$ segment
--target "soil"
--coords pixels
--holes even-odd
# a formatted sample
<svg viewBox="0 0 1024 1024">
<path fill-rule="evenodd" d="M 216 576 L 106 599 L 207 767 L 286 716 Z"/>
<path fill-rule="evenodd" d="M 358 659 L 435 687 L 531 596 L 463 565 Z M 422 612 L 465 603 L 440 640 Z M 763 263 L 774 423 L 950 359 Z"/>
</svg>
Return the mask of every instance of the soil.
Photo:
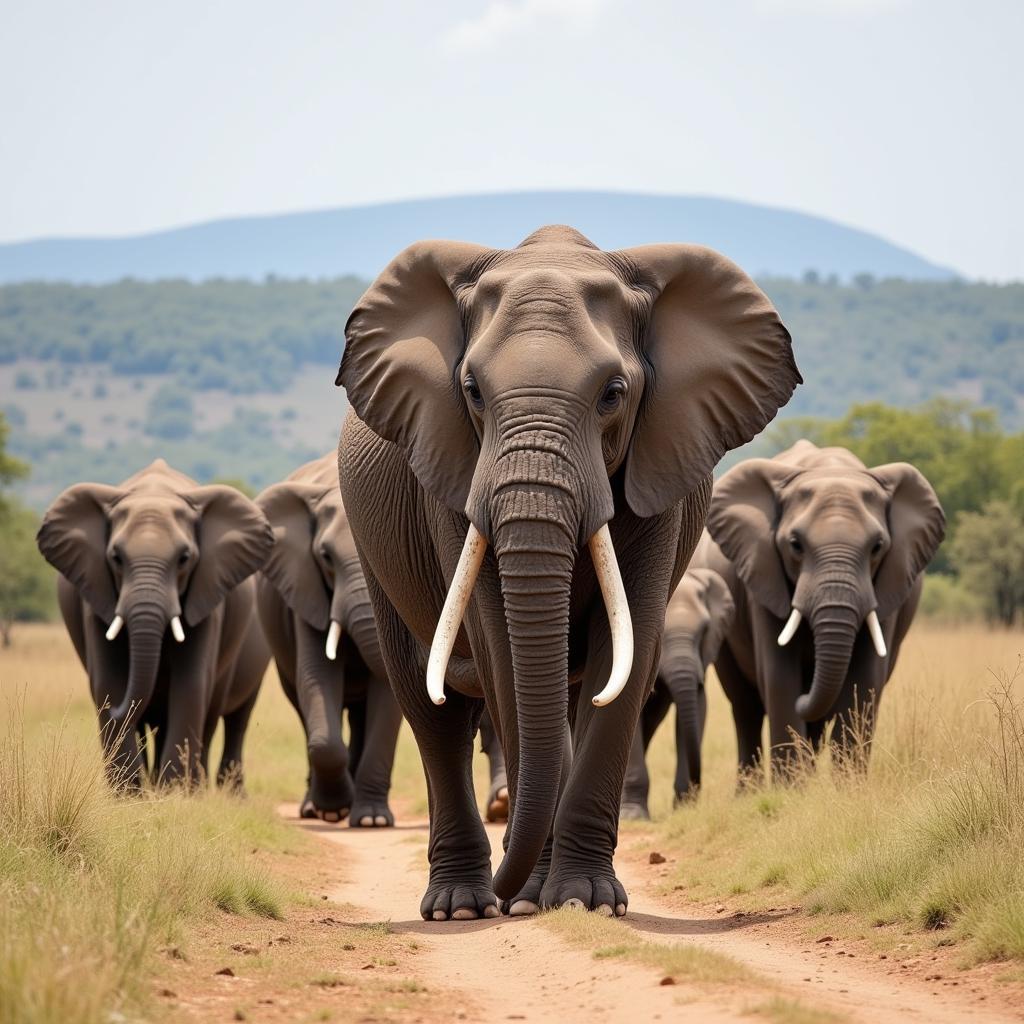
<svg viewBox="0 0 1024 1024">
<path fill-rule="evenodd" d="M 420 920 L 417 909 L 426 878 L 426 822 L 402 818 L 395 829 L 357 829 L 296 819 L 293 804 L 280 811 L 314 839 L 306 853 L 274 858 L 270 868 L 308 897 L 279 922 L 223 916 L 191 935 L 187 954 L 170 949 L 154 994 L 174 1020 L 203 1021 L 452 1021 L 604 1021 L 671 1020 L 707 1024 L 764 1019 L 778 1021 L 935 1022 L 984 1024 L 1024 1020 L 1024 985 L 996 983 L 999 967 L 962 968 L 955 948 L 894 942 L 880 953 L 879 936 L 832 937 L 798 908 L 782 907 L 761 915 L 695 903 L 671 885 L 672 857 L 661 858 L 648 830 L 632 828 L 623 834 L 616 865 L 631 899 L 623 924 L 653 943 L 687 943 L 730 956 L 753 971 L 754 981 L 733 986 L 668 977 L 655 968 L 577 948 L 535 918 L 434 923 Z M 487 825 L 496 861 L 500 860 L 502 825 Z"/>
</svg>

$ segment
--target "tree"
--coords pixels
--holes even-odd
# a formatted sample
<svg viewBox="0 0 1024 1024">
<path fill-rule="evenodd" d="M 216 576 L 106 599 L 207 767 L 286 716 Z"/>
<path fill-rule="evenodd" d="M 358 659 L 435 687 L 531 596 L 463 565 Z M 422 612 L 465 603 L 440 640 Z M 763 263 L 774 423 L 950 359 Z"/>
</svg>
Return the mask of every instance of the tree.
<svg viewBox="0 0 1024 1024">
<path fill-rule="evenodd" d="M 1019 613 L 1024 607 L 1024 518 L 1009 500 L 996 500 L 987 503 L 981 512 L 965 512 L 961 514 L 950 553 L 952 561 L 965 587 L 983 600 L 990 617 L 1007 626 L 1013 626 Z"/>
<path fill-rule="evenodd" d="M 38 520 L 35 514 L 13 499 L 8 499 L 0 520 L 3 541 L 0 545 L 0 645 L 9 648 L 12 625 L 16 622 L 42 621 L 53 617 L 55 591 L 52 571 L 38 551 L 35 541 Z"/>
</svg>

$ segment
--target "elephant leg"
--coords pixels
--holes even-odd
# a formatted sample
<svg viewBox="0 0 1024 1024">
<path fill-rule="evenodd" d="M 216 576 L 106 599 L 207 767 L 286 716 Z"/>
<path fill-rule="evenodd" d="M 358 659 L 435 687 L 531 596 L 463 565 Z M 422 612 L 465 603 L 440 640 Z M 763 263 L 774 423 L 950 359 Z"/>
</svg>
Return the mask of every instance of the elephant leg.
<svg viewBox="0 0 1024 1024">
<path fill-rule="evenodd" d="M 291 666 L 285 665 L 282 661 L 275 657 L 277 672 L 283 692 L 299 718 L 305 735 L 306 729 L 298 699 L 294 678 L 291 672 Z M 300 819 L 317 819 L 317 813 L 310 794 L 310 773 L 307 760 L 306 790 L 298 809 L 298 815 Z"/>
<path fill-rule="evenodd" d="M 365 575 L 380 631 L 380 641 L 385 667 L 399 705 L 414 733 L 423 763 L 428 788 L 430 836 L 428 845 L 429 881 L 419 909 L 424 920 L 458 920 L 498 916 L 499 910 L 493 888 L 490 844 L 476 807 L 472 773 L 472 749 L 478 722 L 479 702 L 449 690 L 445 704 L 436 707 L 427 696 L 425 669 L 415 640 L 370 571 Z"/>
<path fill-rule="evenodd" d="M 682 715 L 677 712 L 675 722 L 677 758 L 674 786 L 674 807 L 693 799 L 698 792 L 701 782 L 701 749 L 690 750 L 691 739 L 687 734 L 686 724 Z M 702 741 L 707 715 L 707 700 L 704 685 L 699 685 L 696 696 L 699 733 Z"/>
<path fill-rule="evenodd" d="M 167 726 L 158 769 L 158 780 L 163 783 L 180 782 L 191 788 L 198 785 L 204 775 L 205 740 L 208 727 L 209 707 L 214 686 L 218 633 L 208 618 L 195 626 L 188 635 L 185 643 L 178 645 L 170 666 L 167 705 Z"/>
<path fill-rule="evenodd" d="M 488 712 L 484 710 L 480 722 L 481 748 L 488 760 L 490 783 L 487 801 L 486 818 L 488 822 L 507 821 L 509 816 L 509 793 L 505 759 L 503 750 L 492 721 Z"/>
<path fill-rule="evenodd" d="M 762 738 L 765 709 L 755 684 L 746 678 L 740 670 L 728 645 L 723 645 L 715 664 L 716 674 L 731 705 L 736 733 L 738 761 L 738 786 L 742 789 L 752 784 L 763 781 Z"/>
<path fill-rule="evenodd" d="M 355 773 L 355 797 L 349 824 L 354 827 L 385 827 L 394 825 L 394 817 L 388 802 L 395 752 L 402 719 L 401 709 L 386 678 L 370 680 L 365 707 L 365 730 L 363 747 Z"/>
<path fill-rule="evenodd" d="M 223 717 L 224 727 L 224 745 L 217 779 L 218 785 L 227 787 L 239 795 L 244 795 L 243 746 L 250 718 L 260 693 L 257 688 L 243 704 Z"/>
<path fill-rule="evenodd" d="M 619 808 L 626 769 L 645 697 L 653 686 L 657 663 L 657 645 L 637 642 L 630 680 L 612 707 L 594 708 L 592 698 L 605 683 L 611 670 L 611 642 L 605 622 L 599 639 L 588 655 L 585 676 L 579 692 L 573 747 L 574 758 L 570 775 L 556 813 L 551 866 L 541 894 L 542 907 L 579 906 L 605 914 L 625 915 L 628 897 L 612 866 L 617 841 Z"/>
<path fill-rule="evenodd" d="M 366 745 L 367 722 L 368 714 L 367 710 L 368 702 L 365 698 L 346 703 L 344 709 L 348 722 L 349 769 L 354 778 L 357 773 Z"/>
<path fill-rule="evenodd" d="M 630 749 L 619 815 L 621 820 L 645 820 L 650 818 L 648 804 L 650 780 L 646 764 L 646 751 L 657 728 L 665 718 L 671 705 L 671 698 L 666 689 L 657 684 L 644 706 Z"/>
</svg>

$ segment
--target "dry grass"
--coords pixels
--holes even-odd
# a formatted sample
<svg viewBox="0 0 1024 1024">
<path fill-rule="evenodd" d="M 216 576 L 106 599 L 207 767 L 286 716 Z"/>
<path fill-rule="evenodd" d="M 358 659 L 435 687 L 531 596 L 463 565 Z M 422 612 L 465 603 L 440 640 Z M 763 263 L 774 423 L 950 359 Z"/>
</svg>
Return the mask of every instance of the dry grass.
<svg viewBox="0 0 1024 1024">
<path fill-rule="evenodd" d="M 730 895 L 751 910 L 798 898 L 811 913 L 849 915 L 869 925 L 891 922 L 922 929 L 938 929 L 965 941 L 976 958 L 1024 957 L 1024 744 L 1024 680 L 1020 667 L 1024 634 L 970 629 L 954 630 L 920 626 L 911 634 L 883 700 L 876 743 L 867 777 L 827 761 L 807 771 L 794 785 L 735 796 L 735 749 L 730 712 L 718 685 L 711 680 L 705 790 L 695 805 L 669 812 L 671 749 L 669 730 L 663 729 L 652 753 L 655 809 L 667 843 L 674 848 L 681 866 L 673 881 L 697 896 L 719 899 Z"/>
</svg>

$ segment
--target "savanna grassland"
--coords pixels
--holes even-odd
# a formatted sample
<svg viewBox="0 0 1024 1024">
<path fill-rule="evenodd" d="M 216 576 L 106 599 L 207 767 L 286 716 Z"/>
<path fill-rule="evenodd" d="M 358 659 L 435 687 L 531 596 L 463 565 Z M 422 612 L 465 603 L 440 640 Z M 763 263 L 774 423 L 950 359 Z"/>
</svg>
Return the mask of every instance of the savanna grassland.
<svg viewBox="0 0 1024 1024">
<path fill-rule="evenodd" d="M 293 809 L 304 779 L 302 732 L 270 671 L 254 717 L 247 744 L 247 800 L 212 791 L 196 796 L 162 792 L 131 799 L 114 798 L 103 784 L 94 717 L 85 679 L 61 627 L 19 626 L 11 648 L 0 652 L 0 714 L 4 718 L 0 762 L 0 1021 L 40 1021 L 360 1019 L 433 1020 L 447 1011 L 435 998 L 444 978 L 427 990 L 417 978 L 418 942 L 383 925 L 341 925 L 345 910 L 325 895 L 348 869 L 337 857 L 325 867 L 320 843 L 285 823 L 278 808 Z M 795 905 L 807 932 L 868 937 L 874 950 L 952 946 L 960 964 L 1003 959 L 1011 978 L 1024 960 L 1024 675 L 1019 672 L 1024 633 L 918 623 L 909 638 L 883 703 L 871 766 L 866 777 L 826 762 L 792 786 L 735 794 L 735 747 L 728 707 L 714 679 L 710 679 L 704 791 L 693 805 L 671 810 L 672 730 L 663 726 L 651 753 L 653 823 L 627 826 L 624 848 L 660 849 L 667 862 L 657 884 L 666 905 L 683 917 L 701 907 L 748 913 Z M 695 983 L 727 984 L 732 968 L 701 953 L 654 947 L 616 921 L 576 927 L 561 912 L 550 925 L 600 959 L 620 958 L 689 977 Z M 415 747 L 405 729 L 396 765 L 394 793 L 399 819 L 424 816 L 426 800 Z M 780 1011 L 761 1014 L 780 1021 L 836 1019 L 779 998 Z M 413 858 L 424 858 L 421 835 L 393 836 Z M 487 791 L 482 758 L 478 766 L 478 796 Z M 222 971 L 245 972 L 247 990 Z"/>
</svg>

